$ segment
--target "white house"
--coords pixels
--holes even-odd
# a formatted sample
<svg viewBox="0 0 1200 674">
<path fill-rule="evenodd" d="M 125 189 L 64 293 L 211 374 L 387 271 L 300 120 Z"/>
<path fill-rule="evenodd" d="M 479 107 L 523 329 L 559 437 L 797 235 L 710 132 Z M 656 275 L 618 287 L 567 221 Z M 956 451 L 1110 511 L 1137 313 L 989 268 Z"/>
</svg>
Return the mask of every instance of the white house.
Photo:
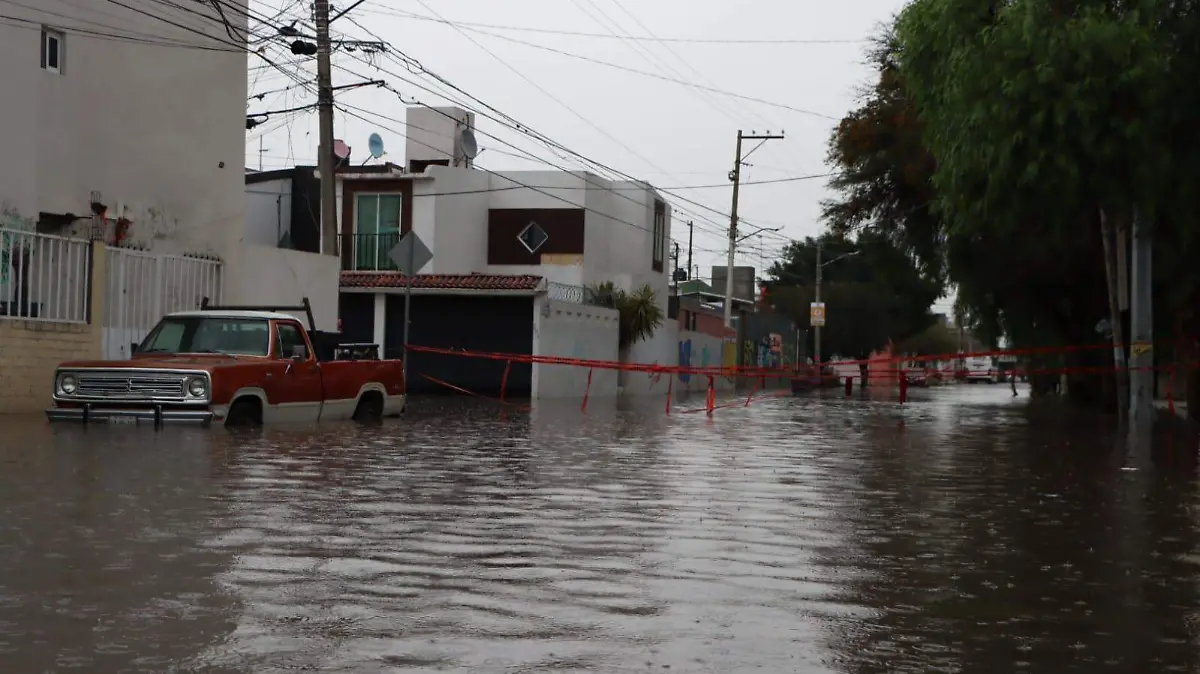
<svg viewBox="0 0 1200 674">
<path fill-rule="evenodd" d="M 73 219 L 93 217 L 93 204 L 102 205 L 110 231 L 117 220 L 129 220 L 124 240 L 151 240 L 164 250 L 220 253 L 236 246 L 244 211 L 242 203 L 246 97 L 245 0 L 225 0 L 228 28 L 211 4 L 189 2 L 186 12 L 154 0 L 41 0 L 25 3 L 5 3 L 0 28 L 0 90 L 6 93 L 0 112 L 0 143 L 6 158 L 0 165 L 0 226 L 52 233 L 69 232 Z"/>
<path fill-rule="evenodd" d="M 491 172 L 475 169 L 463 148 L 463 130 L 474 128 L 473 115 L 458 108 L 409 108 L 406 165 L 347 166 L 338 172 L 338 211 L 342 274 L 341 314 L 346 331 L 379 343 L 392 354 L 401 342 L 399 331 L 384 326 L 402 326 L 393 315 L 404 286 L 389 253 L 402 234 L 413 230 L 432 254 L 413 293 L 419 295 L 489 297 L 486 311 L 500 311 L 500 295 L 528 297 L 485 319 L 513 330 L 538 332 L 504 346 L 544 355 L 615 360 L 616 316 L 582 304 L 584 286 L 610 281 L 627 290 L 650 283 L 664 314 L 664 326 L 653 338 L 634 346 L 624 358 L 636 362 L 675 364 L 678 348 L 675 323 L 668 319 L 670 205 L 650 184 L 611 180 L 586 172 L 546 171 Z M 320 247 L 319 211 L 305 194 L 311 194 L 310 168 L 246 175 L 249 208 L 248 235 L 262 241 L 277 240 L 288 246 Z M 604 324 L 601 341 L 536 339 L 560 316 L 561 303 L 572 305 L 564 316 Z M 476 349 L 503 352 L 501 345 L 477 341 L 495 332 L 465 325 L 443 334 L 425 336 L 458 349 L 466 339 L 476 340 Z M 581 394 L 586 371 L 578 371 L 575 383 L 558 376 L 554 395 Z M 447 316 L 449 299 L 437 307 L 424 300 L 412 319 L 416 331 L 417 314 Z M 605 382 L 598 387 L 616 389 L 617 377 L 598 373 Z M 640 386 L 640 377 L 621 384 L 628 389 Z M 518 294 L 512 279 L 538 279 L 522 283 Z M 478 301 L 462 311 L 485 311 Z M 546 301 L 556 302 L 552 310 L 537 308 Z M 551 340 L 562 353 L 547 353 Z M 544 385 L 539 394 L 551 395 Z"/>
</svg>

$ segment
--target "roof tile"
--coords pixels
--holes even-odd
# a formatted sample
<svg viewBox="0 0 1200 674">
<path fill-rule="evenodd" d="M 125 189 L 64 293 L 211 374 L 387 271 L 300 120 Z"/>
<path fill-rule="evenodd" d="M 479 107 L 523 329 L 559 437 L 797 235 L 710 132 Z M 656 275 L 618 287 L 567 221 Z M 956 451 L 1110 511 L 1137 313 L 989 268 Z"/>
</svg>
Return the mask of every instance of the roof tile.
<svg viewBox="0 0 1200 674">
<path fill-rule="evenodd" d="M 543 280 L 541 276 L 527 275 L 454 274 L 418 274 L 413 277 L 412 289 L 483 290 L 533 291 L 539 288 Z M 406 276 L 400 272 L 352 271 L 342 271 L 339 284 L 343 287 L 364 288 L 403 288 L 406 284 Z"/>
</svg>

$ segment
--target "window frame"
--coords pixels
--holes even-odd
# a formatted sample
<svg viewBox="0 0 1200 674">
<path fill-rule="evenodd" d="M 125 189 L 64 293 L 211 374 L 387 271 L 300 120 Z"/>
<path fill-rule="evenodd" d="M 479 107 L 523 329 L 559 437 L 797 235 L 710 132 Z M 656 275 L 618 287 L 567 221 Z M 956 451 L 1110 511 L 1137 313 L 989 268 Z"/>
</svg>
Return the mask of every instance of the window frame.
<svg viewBox="0 0 1200 674">
<path fill-rule="evenodd" d="M 64 74 L 65 68 L 65 32 L 47 26 L 43 26 L 41 30 L 40 49 L 40 61 L 42 69 L 53 74 L 60 75 Z M 50 65 L 50 49 L 51 39 L 55 45 L 54 54 L 58 65 Z"/>
<path fill-rule="evenodd" d="M 403 211 L 404 193 L 397 191 L 356 191 L 354 194 L 352 237 L 354 244 L 352 255 L 353 266 L 356 270 L 369 271 L 395 271 L 396 267 L 387 256 L 390 250 L 380 250 L 380 242 L 381 204 L 384 197 L 395 197 L 398 201 L 398 208 L 396 216 L 397 229 L 395 233 L 398 240 L 404 233 Z M 375 228 L 373 232 L 361 232 L 359 228 L 360 204 L 363 197 L 375 199 Z M 374 236 L 373 242 L 364 247 L 360 235 L 370 234 Z M 373 260 L 372 269 L 360 269 L 361 260 Z"/>
<path fill-rule="evenodd" d="M 666 245 L 666 206 L 665 202 L 655 199 L 654 204 L 652 235 L 652 269 L 656 272 L 663 272 L 665 267 Z"/>
<path fill-rule="evenodd" d="M 299 339 L 298 345 L 304 346 L 307 351 L 311 351 L 308 341 L 305 338 L 305 332 L 298 322 L 292 321 L 277 321 L 275 328 L 275 347 L 277 351 L 277 359 L 290 360 L 292 357 L 290 352 L 284 350 L 284 343 L 282 337 L 282 333 L 285 328 L 289 328 L 295 331 Z M 308 353 L 308 357 L 312 357 L 312 353 Z"/>
</svg>

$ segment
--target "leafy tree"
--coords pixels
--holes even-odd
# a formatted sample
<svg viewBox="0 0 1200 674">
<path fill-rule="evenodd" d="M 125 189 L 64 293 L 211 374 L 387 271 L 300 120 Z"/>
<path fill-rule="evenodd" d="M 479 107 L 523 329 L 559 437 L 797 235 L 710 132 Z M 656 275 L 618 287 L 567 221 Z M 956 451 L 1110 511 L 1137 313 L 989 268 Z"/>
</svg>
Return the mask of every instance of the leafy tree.
<svg viewBox="0 0 1200 674">
<path fill-rule="evenodd" d="M 823 217 L 833 233 L 847 237 L 866 228 L 877 232 L 911 257 L 923 277 L 942 286 L 945 281 L 945 260 L 941 222 L 934 210 L 936 196 L 931 181 L 935 166 L 933 156 L 923 144 L 921 123 L 907 93 L 897 60 L 898 41 L 892 26 L 886 26 L 874 40 L 868 54 L 868 62 L 877 67 L 878 79 L 861 94 L 859 106 L 840 121 L 831 139 L 827 162 L 838 170 L 830 185 L 840 196 L 823 204 Z"/>
<path fill-rule="evenodd" d="M 872 143 L 853 144 L 865 134 L 839 133 L 833 146 L 859 150 L 838 155 L 844 181 L 870 208 L 862 221 L 843 216 L 845 209 L 827 209 L 833 222 L 863 223 L 891 234 L 932 273 L 940 254 L 945 280 L 953 284 L 976 329 L 992 339 L 1006 333 L 1015 345 L 1092 343 L 1099 340 L 1093 326 L 1109 313 L 1099 213 L 1104 209 L 1109 221 L 1129 225 L 1136 211 L 1153 228 L 1156 246 L 1156 296 L 1159 332 L 1195 337 L 1188 310 L 1200 301 L 1200 272 L 1194 265 L 1197 229 L 1193 223 L 1200 195 L 1187 186 L 1200 167 L 1200 140 L 1196 133 L 1200 100 L 1195 83 L 1200 72 L 1200 12 L 1195 4 L 1144 0 L 1122 3 L 1093 0 L 1017 0 L 981 3 L 964 0 L 916 0 L 903 11 L 893 32 L 881 41 L 880 80 L 861 110 L 851 114 L 840 128 L 864 126 Z M 923 188 L 934 204 L 929 220 L 888 218 L 900 196 Z M 905 144 L 898 139 L 912 140 L 913 118 L 919 119 L 919 143 Z M 919 150 L 928 151 L 929 161 L 918 165 Z M 930 242 L 935 253 L 922 252 L 919 242 Z M 1085 352 L 1112 362 L 1107 351 Z M 913 168 L 919 165 L 931 169 L 924 177 Z M 1071 386 L 1072 393 L 1087 392 L 1089 387 Z M 900 178 L 918 177 L 910 186 Z"/>
<path fill-rule="evenodd" d="M 629 292 L 615 286 L 613 282 L 607 281 L 602 283 L 591 285 L 585 290 L 590 304 L 616 309 L 619 315 L 619 348 L 624 349 L 652 335 L 663 323 L 664 313 L 658 303 L 655 290 L 648 283 Z"/>
<path fill-rule="evenodd" d="M 923 277 L 911 259 L 880 232 L 864 231 L 854 240 L 831 234 L 820 236 L 823 260 L 822 299 L 828 307 L 827 323 L 823 330 L 823 355 L 837 353 L 849 357 L 862 358 L 891 341 L 899 341 L 928 327 L 934 321 L 928 309 L 941 293 L 940 285 Z M 799 325 L 809 325 L 809 307 L 815 296 L 817 239 L 810 238 L 791 242 L 768 271 L 767 292 L 774 310 L 789 316 Z"/>
</svg>

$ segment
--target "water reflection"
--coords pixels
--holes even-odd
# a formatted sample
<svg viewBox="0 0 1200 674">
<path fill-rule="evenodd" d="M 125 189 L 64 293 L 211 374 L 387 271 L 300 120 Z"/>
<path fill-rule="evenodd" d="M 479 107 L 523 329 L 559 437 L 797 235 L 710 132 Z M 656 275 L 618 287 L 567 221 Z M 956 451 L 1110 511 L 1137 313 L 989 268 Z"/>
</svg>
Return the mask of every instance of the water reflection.
<svg viewBox="0 0 1200 674">
<path fill-rule="evenodd" d="M 722 409 L 713 421 L 700 414 L 663 414 L 662 401 L 561 403 L 503 416 L 490 404 L 426 403 L 399 423 L 328 425 L 234 434 L 218 431 L 48 428 L 40 422 L 9 423 L 0 462 L 0 672 L 326 671 L 835 672 L 1190 671 L 1196 549 L 1194 464 L 1185 450 L 1195 439 L 1149 439 L 1156 452 L 1136 465 L 1127 459 L 1123 435 L 1095 418 L 984 386 L 910 391 L 910 404 L 900 405 L 890 395 L 782 398 Z"/>
</svg>

